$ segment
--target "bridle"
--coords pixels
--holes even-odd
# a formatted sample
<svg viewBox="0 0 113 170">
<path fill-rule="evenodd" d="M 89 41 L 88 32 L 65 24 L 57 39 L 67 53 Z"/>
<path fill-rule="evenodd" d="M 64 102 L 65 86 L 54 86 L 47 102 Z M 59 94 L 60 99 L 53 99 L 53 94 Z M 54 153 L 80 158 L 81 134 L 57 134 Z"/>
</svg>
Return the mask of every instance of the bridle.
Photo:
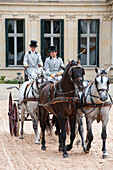
<svg viewBox="0 0 113 170">
<path fill-rule="evenodd" d="M 86 116 L 93 112 L 96 108 L 99 108 L 99 116 L 101 113 L 101 108 L 104 107 L 108 106 L 106 107 L 110 106 L 111 108 L 112 102 L 113 104 L 112 98 L 109 93 L 108 90 L 109 92 L 109 78 L 105 75 L 107 74 L 99 74 L 95 77 L 95 81 L 94 81 L 91 83 L 90 84 L 89 89 L 87 95 L 85 99 L 86 100 L 88 95 L 90 96 L 91 104 L 89 104 L 91 109 L 92 107 L 92 110 L 91 110 L 87 113 L 86 114 L 82 107 L 81 106 L 81 110 L 84 114 L 82 117 L 83 119 L 84 115 Z M 99 89 L 98 89 L 97 85 L 97 81 L 96 78 L 100 76 L 104 76 L 108 78 L 107 85 L 107 89 L 101 89 L 103 88 Z M 96 103 L 94 102 L 93 97 L 96 98 L 101 98 L 99 97 L 102 92 L 105 92 L 107 96 L 108 95 L 110 99 L 110 102 L 106 102 Z M 96 89 L 99 95 L 99 96 L 92 95 L 91 92 L 91 88 L 93 85 L 94 83 L 96 88 Z M 85 103 L 86 107 L 85 105 L 85 108 L 88 108 L 89 106 Z"/>
<path fill-rule="evenodd" d="M 98 74 L 95 78 L 95 84 L 97 91 L 99 95 L 103 92 L 105 92 L 107 94 L 109 90 L 109 78 L 105 75 L 107 74 Z M 106 76 L 104 77 L 108 78 L 107 85 L 107 89 L 101 89 L 103 88 L 99 89 L 98 89 L 97 85 L 97 81 L 96 78 L 100 76 L 103 76 L 101 77 Z"/>
<path fill-rule="evenodd" d="M 53 93 L 58 93 L 59 95 L 63 95 L 65 99 L 65 95 L 72 93 L 74 93 L 74 98 L 76 94 L 76 92 L 79 88 L 76 88 L 76 90 L 75 89 L 70 91 L 64 92 L 63 91 L 61 87 L 61 84 L 59 80 L 58 85 L 59 83 L 59 89 L 61 90 L 57 91 L 55 87 L 55 92 Z M 80 77 L 73 81 L 72 76 L 71 78 L 72 74 L 72 69 L 75 68 L 80 68 L 82 67 L 78 64 L 79 65 L 75 65 L 71 66 L 68 72 L 68 73 L 70 77 L 71 82 L 74 84 L 74 88 L 75 86 L 75 85 L 78 81 L 83 80 L 82 77 Z M 80 82 L 79 82 L 80 84 L 82 83 Z"/>
<path fill-rule="evenodd" d="M 80 68 L 81 68 L 81 65 L 79 64 L 77 65 L 71 66 L 68 73 L 70 75 L 70 79 L 74 84 L 75 86 L 75 83 L 79 82 L 81 85 L 80 80 L 84 80 L 83 79 L 82 77 L 76 78 L 74 81 L 72 78 L 72 69 L 75 68 L 73 69 Z"/>
</svg>

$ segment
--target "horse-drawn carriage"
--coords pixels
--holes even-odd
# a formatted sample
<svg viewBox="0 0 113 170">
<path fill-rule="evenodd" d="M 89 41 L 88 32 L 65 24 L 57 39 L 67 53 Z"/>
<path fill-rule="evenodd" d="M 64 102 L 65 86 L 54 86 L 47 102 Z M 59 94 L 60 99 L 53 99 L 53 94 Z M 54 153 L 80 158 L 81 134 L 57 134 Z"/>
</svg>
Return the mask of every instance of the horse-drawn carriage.
<svg viewBox="0 0 113 170">
<path fill-rule="evenodd" d="M 13 135 L 15 136 L 19 136 L 19 123 L 21 120 L 21 111 L 20 106 L 19 99 L 14 99 L 13 101 L 12 94 L 10 91 L 9 96 L 9 106 L 8 111 L 9 121 L 9 125 L 10 135 L 13 136 Z M 29 86 L 34 84 L 34 80 L 35 78 L 32 77 L 32 75 L 28 74 L 27 70 L 25 68 L 25 81 L 24 83 L 23 77 L 22 77 L 20 72 L 17 72 L 17 76 L 16 78 L 18 82 L 19 86 L 15 86 L 9 87 L 6 89 L 9 90 L 16 88 L 19 92 L 22 85 L 23 86 L 23 84 L 27 84 L 24 87 L 26 87 L 25 91 L 27 91 L 27 89 Z M 31 97 L 27 97 L 27 99 L 25 99 L 25 92 L 24 94 L 24 102 L 26 102 L 25 100 L 29 100 L 29 102 L 32 101 L 37 102 L 38 98 L 38 95 L 35 99 L 35 96 Z M 31 121 L 31 118 L 29 118 L 29 113 L 30 115 L 29 111 L 26 110 L 24 120 L 27 121 Z M 40 75 L 41 76 L 37 75 L 36 78 L 37 80 L 37 76 L 40 80 L 41 78 L 41 83 L 43 83 L 44 76 L 42 75 L 42 71 Z M 30 82 L 28 79 L 28 75 L 30 79 L 31 78 Z M 27 82 L 29 83 L 26 83 Z"/>
<path fill-rule="evenodd" d="M 75 136 L 75 130 L 77 122 L 79 131 L 82 141 L 82 145 L 85 152 L 88 153 L 91 147 L 91 143 L 93 139 L 92 128 L 92 124 L 95 119 L 99 122 L 101 119 L 102 123 L 102 133 L 101 135 L 103 143 L 102 149 L 103 153 L 103 158 L 107 157 L 106 156 L 106 126 L 107 126 L 110 107 L 112 106 L 112 99 L 108 92 L 109 90 L 109 80 L 107 76 L 109 69 L 103 70 L 105 69 L 98 70 L 96 67 L 96 76 L 93 82 L 87 82 L 86 80 L 86 84 L 84 87 L 84 79 L 83 77 L 85 73 L 84 69 L 80 65 L 79 63 L 72 60 L 66 67 L 62 78 L 59 82 L 52 84 L 51 82 L 47 82 L 43 83 L 39 89 L 38 97 L 36 96 L 37 90 L 36 92 L 37 82 L 34 89 L 33 84 L 26 83 L 26 85 L 23 89 L 24 93 L 23 94 L 22 100 L 20 100 L 21 105 L 24 111 L 24 107 L 29 101 L 38 102 L 35 109 L 35 113 L 40 112 L 40 117 L 42 137 L 42 150 L 46 150 L 45 143 L 45 136 L 46 122 L 48 113 L 52 113 L 56 118 L 55 122 L 58 134 L 59 140 L 59 150 L 63 151 L 63 157 L 68 157 L 67 151 L 71 150 L 72 148 Z M 17 137 L 19 128 L 18 123 L 20 120 L 18 115 L 18 111 L 17 111 L 20 107 L 20 105 L 12 104 L 12 98 L 10 92 L 9 99 L 9 122 L 10 132 L 11 136 L 13 131 Z M 83 112 L 86 118 L 87 130 L 88 131 L 86 139 L 86 143 L 84 142 L 82 124 Z M 66 136 L 66 122 L 69 121 L 70 125 L 70 144 L 66 146 L 65 144 Z M 39 138 L 37 130 L 37 120 L 32 116 L 33 123 L 33 127 L 35 132 L 36 138 L 35 142 L 39 144 Z M 25 118 L 27 121 L 28 116 L 21 118 L 21 138 L 23 138 L 23 123 Z M 30 86 L 33 90 L 32 93 L 33 99 L 29 98 L 29 90 Z M 22 92 L 22 85 L 21 87 L 20 86 Z M 27 93 L 24 92 L 27 91 Z"/>
<path fill-rule="evenodd" d="M 10 135 L 13 136 L 13 135 L 15 136 L 19 136 L 19 122 L 21 121 L 20 116 L 20 112 L 19 99 L 14 99 L 14 100 L 13 102 L 12 94 L 10 91 L 9 96 L 9 106 L 8 110 L 9 122 L 9 127 Z M 16 88 L 18 91 L 22 82 L 22 78 L 23 79 L 21 75 L 21 73 L 17 73 L 18 77 L 17 81 L 18 79 L 19 88 L 16 86 L 8 87 L 7 90 L 10 90 Z M 24 119 L 27 120 L 28 120 L 27 118 L 28 116 Z"/>
</svg>

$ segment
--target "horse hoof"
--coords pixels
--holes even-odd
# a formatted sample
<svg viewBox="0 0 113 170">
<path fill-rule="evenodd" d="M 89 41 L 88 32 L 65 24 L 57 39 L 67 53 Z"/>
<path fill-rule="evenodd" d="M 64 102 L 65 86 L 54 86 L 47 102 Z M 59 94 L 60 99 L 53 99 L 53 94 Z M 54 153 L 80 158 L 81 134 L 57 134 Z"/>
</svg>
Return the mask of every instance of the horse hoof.
<svg viewBox="0 0 113 170">
<path fill-rule="evenodd" d="M 66 148 L 67 151 L 69 151 L 73 148 L 69 145 L 67 145 Z"/>
<path fill-rule="evenodd" d="M 36 144 L 40 145 L 40 142 L 39 141 L 35 141 L 35 145 Z"/>
<path fill-rule="evenodd" d="M 22 136 L 20 136 L 19 139 L 24 139 L 24 137 Z"/>
<path fill-rule="evenodd" d="M 102 158 L 104 159 L 108 157 L 108 154 L 107 153 L 103 153 Z"/>
<path fill-rule="evenodd" d="M 43 147 L 42 145 L 41 150 L 42 150 L 46 151 L 46 147 Z"/>
<path fill-rule="evenodd" d="M 69 158 L 69 157 L 68 153 L 64 153 L 63 156 L 63 158 Z"/>
<path fill-rule="evenodd" d="M 79 140 L 76 142 L 77 148 L 81 145 L 81 140 Z"/>
<path fill-rule="evenodd" d="M 83 148 L 83 150 L 85 153 L 89 153 L 89 151 L 86 147 L 85 145 Z"/>
<path fill-rule="evenodd" d="M 61 152 L 63 151 L 63 148 L 59 147 L 58 151 Z"/>
<path fill-rule="evenodd" d="M 85 153 L 89 153 L 89 150 L 85 149 L 83 149 Z"/>
<path fill-rule="evenodd" d="M 57 137 L 58 135 L 58 131 L 56 129 L 55 134 Z"/>
<path fill-rule="evenodd" d="M 40 139 L 35 138 L 35 144 L 41 145 L 40 144 Z"/>
</svg>

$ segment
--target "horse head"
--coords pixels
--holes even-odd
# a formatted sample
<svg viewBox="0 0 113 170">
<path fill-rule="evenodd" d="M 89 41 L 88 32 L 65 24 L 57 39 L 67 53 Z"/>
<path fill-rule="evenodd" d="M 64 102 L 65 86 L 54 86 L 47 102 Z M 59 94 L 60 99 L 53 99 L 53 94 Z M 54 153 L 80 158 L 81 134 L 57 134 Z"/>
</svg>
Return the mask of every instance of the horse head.
<svg viewBox="0 0 113 170">
<path fill-rule="evenodd" d="M 79 91 L 83 91 L 84 89 L 83 83 L 84 79 L 83 75 L 84 76 L 85 75 L 85 71 L 84 68 L 81 67 L 80 62 L 78 62 L 74 60 L 72 60 L 69 64 L 69 68 L 68 75 L 69 75 L 71 80 Z"/>
<path fill-rule="evenodd" d="M 95 70 L 96 74 L 95 81 L 95 85 L 99 95 L 100 100 L 103 102 L 105 102 L 108 98 L 108 94 L 109 86 L 110 82 L 108 76 L 107 75 L 110 69 L 110 67 L 107 69 L 106 70 L 102 68 L 99 70 L 98 70 L 96 66 Z"/>
</svg>

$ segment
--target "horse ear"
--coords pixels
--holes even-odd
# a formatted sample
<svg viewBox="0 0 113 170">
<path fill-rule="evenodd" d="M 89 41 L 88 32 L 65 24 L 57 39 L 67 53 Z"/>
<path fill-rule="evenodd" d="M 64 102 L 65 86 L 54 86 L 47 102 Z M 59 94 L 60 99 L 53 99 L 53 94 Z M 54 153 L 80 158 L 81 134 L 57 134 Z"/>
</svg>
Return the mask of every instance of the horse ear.
<svg viewBox="0 0 113 170">
<path fill-rule="evenodd" d="M 81 62 L 79 58 L 78 60 L 78 64 L 81 65 Z"/>
<path fill-rule="evenodd" d="M 110 67 L 105 70 L 105 71 L 108 75 L 108 73 L 110 69 Z"/>
<path fill-rule="evenodd" d="M 64 67 L 60 65 L 61 69 L 64 70 L 65 70 L 65 67 Z"/>
<path fill-rule="evenodd" d="M 82 67 L 83 71 L 83 75 L 85 75 L 85 69 L 83 68 Z"/>
<path fill-rule="evenodd" d="M 69 60 L 68 59 L 69 67 L 71 65 L 71 61 Z"/>
<path fill-rule="evenodd" d="M 95 67 L 95 72 L 98 73 L 98 69 L 99 68 Z"/>
</svg>

